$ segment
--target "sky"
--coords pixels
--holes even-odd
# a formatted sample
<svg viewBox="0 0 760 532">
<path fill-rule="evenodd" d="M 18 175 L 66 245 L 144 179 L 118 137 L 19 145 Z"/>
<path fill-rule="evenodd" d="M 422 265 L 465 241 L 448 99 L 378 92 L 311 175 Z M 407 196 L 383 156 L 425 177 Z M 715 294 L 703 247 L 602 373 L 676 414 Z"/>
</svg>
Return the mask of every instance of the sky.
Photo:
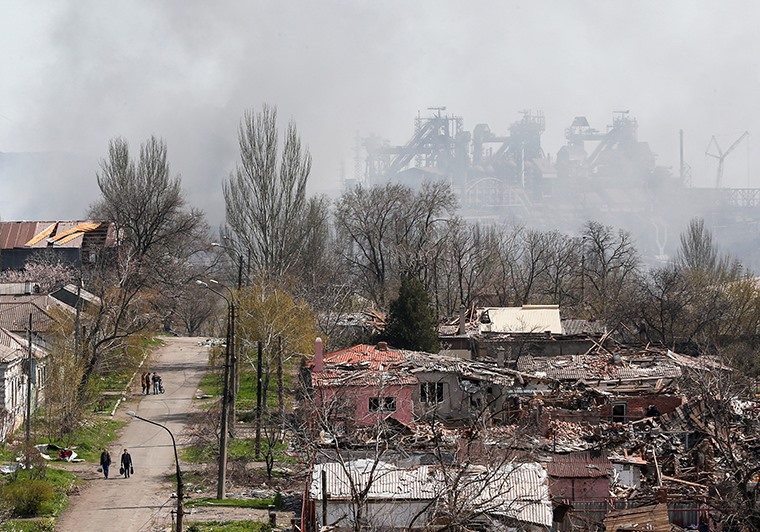
<svg viewBox="0 0 760 532">
<path fill-rule="evenodd" d="M 172 171 L 181 176 L 188 203 L 205 211 L 212 227 L 224 223 L 223 183 L 238 162 L 237 129 L 245 110 L 259 111 L 264 103 L 277 106 L 281 128 L 293 119 L 314 160 L 309 192 L 338 194 L 342 176 L 353 176 L 355 137 L 375 134 L 402 145 L 412 136 L 415 116 L 430 107 L 446 106 L 448 113 L 461 116 L 468 131 L 481 122 L 500 135 L 527 110 L 543 111 L 546 120 L 543 148 L 554 157 L 574 116 L 585 115 L 592 127 L 604 132 L 616 110 L 629 110 L 639 123 L 639 140 L 648 141 L 660 164 L 679 172 L 679 129 L 684 131 L 685 161 L 692 167 L 694 187 L 715 185 L 715 161 L 704 154 L 713 135 L 723 151 L 746 130 L 749 134 L 726 160 L 724 187 L 760 187 L 760 179 L 750 177 L 760 166 L 760 107 L 754 103 L 760 94 L 760 10 L 753 1 L 657 0 L 620 1 L 552 0 L 455 1 L 451 0 L 300 1 L 90 0 L 0 0 L 0 152 L 7 154 L 42 153 L 61 157 L 57 169 L 19 174 L 0 167 L 0 220 L 81 219 L 99 195 L 95 176 L 111 138 L 124 137 L 135 151 L 151 134 L 166 140 Z"/>
</svg>

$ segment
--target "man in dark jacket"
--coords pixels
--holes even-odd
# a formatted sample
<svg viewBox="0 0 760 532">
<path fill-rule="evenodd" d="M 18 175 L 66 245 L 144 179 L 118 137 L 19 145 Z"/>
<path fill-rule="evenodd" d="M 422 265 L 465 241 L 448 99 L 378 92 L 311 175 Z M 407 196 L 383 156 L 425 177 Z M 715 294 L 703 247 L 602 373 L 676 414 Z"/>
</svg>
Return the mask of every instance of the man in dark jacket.
<svg viewBox="0 0 760 532">
<path fill-rule="evenodd" d="M 124 449 L 121 458 L 121 468 L 123 468 L 123 473 L 125 478 L 129 478 L 132 471 L 132 460 L 130 455 L 127 449 Z"/>
<path fill-rule="evenodd" d="M 109 475 L 109 469 L 111 462 L 110 452 L 106 449 L 104 449 L 101 454 L 100 459 L 100 464 L 105 478 L 107 479 Z"/>
</svg>

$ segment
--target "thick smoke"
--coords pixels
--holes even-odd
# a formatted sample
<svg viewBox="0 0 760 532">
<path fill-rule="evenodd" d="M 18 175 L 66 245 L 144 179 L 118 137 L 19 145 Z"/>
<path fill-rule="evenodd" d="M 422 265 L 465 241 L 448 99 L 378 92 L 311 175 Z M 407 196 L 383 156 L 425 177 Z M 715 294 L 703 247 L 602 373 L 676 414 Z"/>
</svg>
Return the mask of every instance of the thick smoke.
<svg viewBox="0 0 760 532">
<path fill-rule="evenodd" d="M 757 159 L 754 136 L 760 117 L 752 102 L 758 87 L 755 51 L 760 37 L 753 26 L 751 2 L 734 2 L 716 9 L 714 3 L 685 1 L 620 3 L 539 1 L 525 2 L 388 1 L 384 2 L 155 2 L 47 1 L 32 3 L 0 0 L 0 196 L 0 219 L 80 218 L 98 195 L 94 174 L 111 138 L 123 135 L 136 149 L 151 133 L 166 139 L 173 169 L 182 175 L 189 201 L 206 212 L 213 226 L 225 219 L 220 185 L 237 162 L 237 126 L 245 108 L 257 109 L 265 102 L 278 106 L 282 125 L 292 116 L 315 157 L 311 192 L 337 193 L 342 175 L 354 175 L 354 136 L 375 133 L 401 145 L 409 136 L 417 112 L 436 105 L 464 118 L 466 130 L 485 122 L 496 132 L 505 132 L 523 109 L 544 110 L 547 124 L 543 148 L 554 155 L 564 142 L 563 133 L 576 115 L 585 115 L 593 127 L 604 131 L 614 110 L 629 109 L 639 122 L 639 136 L 658 154 L 658 163 L 679 170 L 679 129 L 684 129 L 686 161 L 692 166 L 694 186 L 714 186 L 716 165 L 704 153 L 713 134 L 724 149 L 746 129 L 751 136 L 726 159 L 723 184 L 729 187 L 759 187 L 749 172 Z"/>
</svg>

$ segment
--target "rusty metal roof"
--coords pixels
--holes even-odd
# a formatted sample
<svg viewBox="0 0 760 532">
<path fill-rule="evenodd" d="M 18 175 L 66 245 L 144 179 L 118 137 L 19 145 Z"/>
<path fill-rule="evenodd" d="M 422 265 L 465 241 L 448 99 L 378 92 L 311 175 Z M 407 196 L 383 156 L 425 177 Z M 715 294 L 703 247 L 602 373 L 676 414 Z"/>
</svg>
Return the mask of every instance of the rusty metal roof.
<svg viewBox="0 0 760 532">
<path fill-rule="evenodd" d="M 612 464 L 607 457 L 606 453 L 595 453 L 591 451 L 572 453 L 564 455 L 558 454 L 554 455 L 552 461 L 547 464 L 547 471 L 550 476 L 564 478 L 596 478 L 609 476 L 610 472 L 613 468 Z"/>
<path fill-rule="evenodd" d="M 0 222 L 0 249 L 16 249 L 45 248 L 50 246 L 80 248 L 85 234 L 97 231 L 104 231 L 104 240 L 113 240 L 111 224 L 107 222 L 89 221 L 12 221 L 10 222 Z"/>
</svg>

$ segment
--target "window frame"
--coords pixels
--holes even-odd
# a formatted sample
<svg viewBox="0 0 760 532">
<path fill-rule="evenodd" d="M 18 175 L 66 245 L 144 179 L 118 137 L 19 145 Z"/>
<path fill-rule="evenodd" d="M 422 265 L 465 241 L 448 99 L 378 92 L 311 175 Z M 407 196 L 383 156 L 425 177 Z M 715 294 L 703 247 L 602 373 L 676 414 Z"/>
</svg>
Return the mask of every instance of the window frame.
<svg viewBox="0 0 760 532">
<path fill-rule="evenodd" d="M 438 404 L 443 403 L 445 399 L 444 386 L 443 382 L 437 381 L 439 382 L 426 382 L 420 383 L 420 399 L 422 403 L 429 404 Z"/>
</svg>

